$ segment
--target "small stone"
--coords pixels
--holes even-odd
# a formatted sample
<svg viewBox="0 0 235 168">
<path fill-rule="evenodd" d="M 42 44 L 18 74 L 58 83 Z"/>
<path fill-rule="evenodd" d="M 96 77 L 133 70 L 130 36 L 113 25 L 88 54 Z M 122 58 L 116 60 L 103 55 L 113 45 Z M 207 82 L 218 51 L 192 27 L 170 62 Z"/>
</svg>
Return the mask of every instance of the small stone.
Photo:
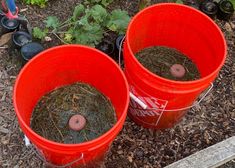
<svg viewBox="0 0 235 168">
<path fill-rule="evenodd" d="M 122 152 L 124 151 L 120 150 L 116 152 L 120 155 L 124 153 Z"/>
<path fill-rule="evenodd" d="M 1 142 L 4 146 L 5 145 L 9 144 L 10 140 L 11 139 L 7 136 L 5 136 L 1 138 Z"/>
<path fill-rule="evenodd" d="M 43 39 L 47 42 L 53 41 L 52 40 L 52 38 L 48 36 L 47 36 Z"/>
<path fill-rule="evenodd" d="M 231 26 L 227 21 L 224 26 L 225 30 L 229 32 L 232 32 L 233 31 Z"/>
<path fill-rule="evenodd" d="M 230 25 L 232 29 L 235 29 L 235 24 L 233 22 L 229 22 Z"/>
</svg>

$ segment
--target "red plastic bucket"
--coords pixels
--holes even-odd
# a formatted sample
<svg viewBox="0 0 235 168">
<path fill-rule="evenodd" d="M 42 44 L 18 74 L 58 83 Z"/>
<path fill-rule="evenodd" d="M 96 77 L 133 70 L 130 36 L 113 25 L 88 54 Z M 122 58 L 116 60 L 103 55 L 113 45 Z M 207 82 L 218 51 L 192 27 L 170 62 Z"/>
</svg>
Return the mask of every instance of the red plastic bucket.
<svg viewBox="0 0 235 168">
<path fill-rule="evenodd" d="M 147 107 L 147 109 L 143 109 L 134 99 L 131 100 L 128 115 L 137 123 L 149 128 L 154 128 L 158 129 L 171 127 L 179 121 L 183 117 L 186 112 L 186 109 L 191 106 L 201 93 L 213 82 L 224 63 L 226 56 L 227 49 L 225 40 L 222 33 L 216 24 L 207 16 L 196 9 L 182 5 L 176 4 L 168 3 L 151 6 L 138 13 L 131 21 L 128 28 L 124 45 L 124 52 L 125 74 L 129 84 L 132 94 L 144 103 Z M 177 49 L 189 57 L 197 66 L 200 72 L 201 76 L 199 80 L 183 82 L 170 80 L 161 77 L 152 73 L 142 66 L 135 57 L 134 54 L 144 48 L 157 45 L 171 47 Z"/>
<path fill-rule="evenodd" d="M 79 166 L 86 165 L 92 168 L 92 164 L 102 159 L 109 148 L 112 142 L 122 128 L 126 117 L 129 100 L 129 90 L 127 81 L 123 73 L 116 63 L 103 53 L 95 49 L 78 45 L 66 45 L 49 49 L 39 54 L 28 63 L 21 71 L 16 81 L 13 100 L 15 109 L 21 129 L 31 142 L 37 149 L 50 165 L 67 165 L 79 159 L 73 166 Z M 30 120 L 33 109 L 39 99 L 48 92 L 56 88 L 64 85 L 71 84 L 78 81 L 89 83 L 95 87 L 110 99 L 115 108 L 117 119 L 117 123 L 106 133 L 94 140 L 78 144 L 66 144 L 58 143 L 45 139 L 34 132 L 30 127 Z"/>
</svg>

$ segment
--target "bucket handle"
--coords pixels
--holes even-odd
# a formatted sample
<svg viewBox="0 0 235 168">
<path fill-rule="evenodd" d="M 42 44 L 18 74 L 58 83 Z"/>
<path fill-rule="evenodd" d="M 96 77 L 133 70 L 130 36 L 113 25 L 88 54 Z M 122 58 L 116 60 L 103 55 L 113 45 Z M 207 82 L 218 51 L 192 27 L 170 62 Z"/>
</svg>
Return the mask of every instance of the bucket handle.
<svg viewBox="0 0 235 168">
<path fill-rule="evenodd" d="M 210 83 L 210 86 L 203 96 L 198 100 L 200 101 L 197 101 L 190 106 L 185 107 L 176 109 L 172 109 L 168 110 L 164 109 L 164 113 L 166 110 L 167 112 L 178 111 L 186 110 L 194 107 L 197 105 L 199 105 L 204 98 L 209 94 L 214 86 L 213 83 Z M 158 108 L 148 108 L 148 107 L 144 102 L 139 99 L 134 95 L 132 95 L 134 94 L 130 92 L 130 97 L 144 109 L 147 110 L 158 110 Z"/>
<path fill-rule="evenodd" d="M 64 165 L 56 165 L 47 161 L 46 160 L 39 152 L 37 148 L 33 145 L 30 142 L 26 135 L 24 135 L 24 139 L 26 147 L 31 147 L 33 149 L 33 153 L 36 154 L 36 155 L 42 162 L 46 164 L 46 166 L 50 166 L 54 168 L 65 168 L 69 167 L 75 163 L 79 161 L 84 159 L 84 155 L 85 154 L 81 153 L 81 156 L 78 158 Z"/>
</svg>

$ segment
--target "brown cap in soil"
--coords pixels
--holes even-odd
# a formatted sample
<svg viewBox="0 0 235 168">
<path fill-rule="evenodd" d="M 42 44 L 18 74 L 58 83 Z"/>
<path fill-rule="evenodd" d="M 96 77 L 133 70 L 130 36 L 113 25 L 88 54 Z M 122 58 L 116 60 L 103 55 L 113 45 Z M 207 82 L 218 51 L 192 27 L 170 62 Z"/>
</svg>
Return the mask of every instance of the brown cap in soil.
<svg viewBox="0 0 235 168">
<path fill-rule="evenodd" d="M 172 76 L 177 78 L 181 78 L 185 75 L 185 71 L 186 72 L 184 67 L 182 65 L 178 64 L 175 64 L 171 66 L 170 71 Z"/>
<path fill-rule="evenodd" d="M 70 118 L 69 123 L 69 128 L 75 131 L 79 131 L 83 129 L 85 127 L 86 123 L 86 119 L 81 115 L 77 115 L 79 114 L 75 115 L 74 115 Z"/>
</svg>

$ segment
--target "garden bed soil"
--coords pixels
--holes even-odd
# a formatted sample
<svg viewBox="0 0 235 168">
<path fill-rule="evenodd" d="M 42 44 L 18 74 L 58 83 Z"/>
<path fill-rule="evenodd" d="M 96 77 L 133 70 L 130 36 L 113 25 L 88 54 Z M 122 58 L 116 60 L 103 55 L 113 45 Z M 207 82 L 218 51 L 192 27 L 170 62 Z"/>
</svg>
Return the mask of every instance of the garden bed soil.
<svg viewBox="0 0 235 168">
<path fill-rule="evenodd" d="M 235 70 L 234 58 L 235 52 L 234 48 L 235 42 L 235 15 L 232 21 L 228 22 L 220 21 L 216 21 L 225 35 L 228 46 L 228 53 L 225 64 L 214 83 L 214 88 L 206 98 L 197 106 L 189 111 L 179 124 L 170 129 L 158 131 L 146 129 L 137 125 L 127 117 L 124 128 L 115 140 L 105 161 L 102 167 L 111 168 L 157 168 L 163 167 L 225 139 L 235 135 L 235 80 L 234 82 Z M 41 167 L 45 166 L 39 158 L 34 154 L 33 149 L 25 147 L 23 140 L 23 134 L 19 127 L 12 103 L 12 95 L 14 82 L 19 72 L 20 68 L 12 59 L 8 54 L 7 49 L 0 48 L 0 154 L 0 163 L 1 167 L 27 168 Z M 32 25 L 42 27 L 43 25 L 42 21 L 49 15 L 55 15 L 65 20 L 67 16 L 71 15 L 74 6 L 80 2 L 79 0 L 53 0 L 48 3 L 46 8 L 41 9 L 36 7 L 18 4 L 21 9 L 28 8 L 22 14 L 26 15 Z M 110 7 L 115 8 L 127 9 L 132 16 L 138 9 L 136 5 L 139 2 L 136 0 L 118 0 Z M 52 42 L 42 42 L 48 48 L 60 44 L 60 41 L 52 35 Z M 234 162 L 230 162 L 228 165 L 235 168 Z"/>
</svg>

